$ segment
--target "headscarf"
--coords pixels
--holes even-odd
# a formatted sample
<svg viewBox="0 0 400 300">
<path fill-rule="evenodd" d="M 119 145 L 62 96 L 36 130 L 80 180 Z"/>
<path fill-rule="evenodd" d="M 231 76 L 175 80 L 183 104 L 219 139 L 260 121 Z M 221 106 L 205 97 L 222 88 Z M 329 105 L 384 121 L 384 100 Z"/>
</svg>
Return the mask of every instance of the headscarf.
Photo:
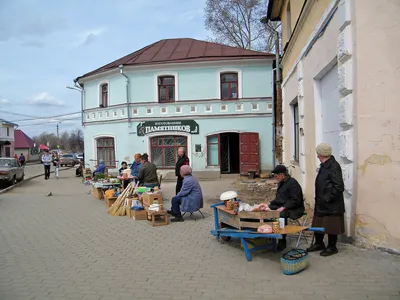
<svg viewBox="0 0 400 300">
<path fill-rule="evenodd" d="M 100 159 L 99 162 L 99 164 L 104 164 L 104 160 L 102 159 Z"/>
<path fill-rule="evenodd" d="M 332 155 L 332 147 L 327 143 L 320 143 L 316 148 L 316 153 L 324 157 L 328 157 Z"/>
<path fill-rule="evenodd" d="M 183 165 L 180 169 L 181 172 L 183 176 L 189 175 L 192 174 L 192 170 L 190 166 L 186 165 Z"/>
</svg>

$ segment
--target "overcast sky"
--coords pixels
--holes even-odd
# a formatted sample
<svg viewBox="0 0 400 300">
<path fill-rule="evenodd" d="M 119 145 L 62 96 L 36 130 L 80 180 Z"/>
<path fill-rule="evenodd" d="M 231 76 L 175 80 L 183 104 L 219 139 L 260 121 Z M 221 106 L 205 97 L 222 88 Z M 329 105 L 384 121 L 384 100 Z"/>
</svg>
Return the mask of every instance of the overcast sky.
<svg viewBox="0 0 400 300">
<path fill-rule="evenodd" d="M 51 0 L 0 0 L 0 118 L 18 123 L 23 131 L 32 136 L 45 131 L 56 133 L 57 119 L 33 120 L 33 117 L 48 117 L 71 113 L 80 111 L 80 92 L 66 89 L 66 85 L 73 85 L 74 78 L 161 39 L 183 37 L 206 39 L 207 34 L 204 28 L 203 15 L 204 0 L 80 0 L 57 1 Z M 59 125 L 61 131 L 80 127 L 80 119 L 76 120 L 64 120 Z M 67 119 L 79 117 L 78 114 L 63 117 Z"/>
</svg>

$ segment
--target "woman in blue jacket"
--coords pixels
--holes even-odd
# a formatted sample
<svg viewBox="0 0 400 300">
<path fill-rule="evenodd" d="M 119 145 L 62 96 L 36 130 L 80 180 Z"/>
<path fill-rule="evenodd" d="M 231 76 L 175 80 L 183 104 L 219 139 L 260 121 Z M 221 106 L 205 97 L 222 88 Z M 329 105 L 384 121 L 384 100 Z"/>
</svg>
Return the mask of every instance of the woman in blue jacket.
<svg viewBox="0 0 400 300">
<path fill-rule="evenodd" d="M 180 191 L 176 196 L 172 198 L 171 203 L 171 210 L 167 212 L 175 217 L 170 222 L 184 222 L 181 212 L 194 212 L 198 210 L 203 207 L 203 196 L 201 187 L 199 183 L 196 178 L 192 176 L 192 169 L 187 165 L 183 165 L 180 169 L 180 173 L 183 178 L 183 183 L 182 187 Z"/>
</svg>

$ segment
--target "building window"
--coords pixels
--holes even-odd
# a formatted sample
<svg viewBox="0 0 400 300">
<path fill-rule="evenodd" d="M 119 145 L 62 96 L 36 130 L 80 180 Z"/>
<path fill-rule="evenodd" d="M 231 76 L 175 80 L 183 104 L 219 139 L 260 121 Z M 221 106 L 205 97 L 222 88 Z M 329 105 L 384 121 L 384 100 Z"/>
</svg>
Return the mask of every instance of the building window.
<svg viewBox="0 0 400 300">
<path fill-rule="evenodd" d="M 165 103 L 174 102 L 175 100 L 175 77 L 173 76 L 164 76 L 162 77 L 158 77 L 158 95 L 159 103 Z"/>
<path fill-rule="evenodd" d="M 174 168 L 178 158 L 178 151 L 179 147 L 184 147 L 187 151 L 187 138 L 183 136 L 157 136 L 159 137 L 154 137 L 150 139 L 151 149 L 151 161 L 159 168 Z"/>
<path fill-rule="evenodd" d="M 106 138 L 98 138 L 96 142 L 97 152 L 97 159 L 98 161 L 103 160 L 107 167 L 112 168 L 116 167 L 115 153 L 115 149 L 114 138 L 108 137 L 104 137 Z"/>
<path fill-rule="evenodd" d="M 221 99 L 225 100 L 229 100 L 238 99 L 238 74 L 236 73 L 223 73 L 225 74 L 221 74 Z"/>
<path fill-rule="evenodd" d="M 11 157 L 11 148 L 9 147 L 5 147 L 5 157 Z"/>
<path fill-rule="evenodd" d="M 293 154 L 294 152 L 294 157 L 293 157 L 295 161 L 299 161 L 299 149 L 300 151 L 299 142 L 300 133 L 299 126 L 299 116 L 298 103 L 294 103 L 292 106 L 293 112 L 293 124 L 294 124 L 293 128 L 294 132 L 293 131 L 294 143 L 294 149 Z"/>
<path fill-rule="evenodd" d="M 100 87 L 101 96 L 100 103 L 100 107 L 107 107 L 108 105 L 108 84 L 102 84 Z"/>
<path fill-rule="evenodd" d="M 218 135 L 207 136 L 207 165 L 210 166 L 217 166 L 219 165 L 218 146 L 218 139 L 219 141 Z"/>
<path fill-rule="evenodd" d="M 10 129 L 8 126 L 6 129 L 7 132 L 7 136 L 10 136 Z"/>
</svg>

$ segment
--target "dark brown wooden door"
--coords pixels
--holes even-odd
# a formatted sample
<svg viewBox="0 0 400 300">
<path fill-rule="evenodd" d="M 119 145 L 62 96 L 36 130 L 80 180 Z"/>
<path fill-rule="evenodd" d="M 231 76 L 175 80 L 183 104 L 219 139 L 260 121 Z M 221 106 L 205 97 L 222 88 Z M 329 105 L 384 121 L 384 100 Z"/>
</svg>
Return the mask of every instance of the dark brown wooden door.
<svg viewBox="0 0 400 300">
<path fill-rule="evenodd" d="M 249 171 L 255 171 L 258 176 L 260 172 L 259 161 L 259 133 L 246 132 L 244 133 L 240 133 L 239 139 L 240 155 L 240 173 L 247 176 Z"/>
</svg>

